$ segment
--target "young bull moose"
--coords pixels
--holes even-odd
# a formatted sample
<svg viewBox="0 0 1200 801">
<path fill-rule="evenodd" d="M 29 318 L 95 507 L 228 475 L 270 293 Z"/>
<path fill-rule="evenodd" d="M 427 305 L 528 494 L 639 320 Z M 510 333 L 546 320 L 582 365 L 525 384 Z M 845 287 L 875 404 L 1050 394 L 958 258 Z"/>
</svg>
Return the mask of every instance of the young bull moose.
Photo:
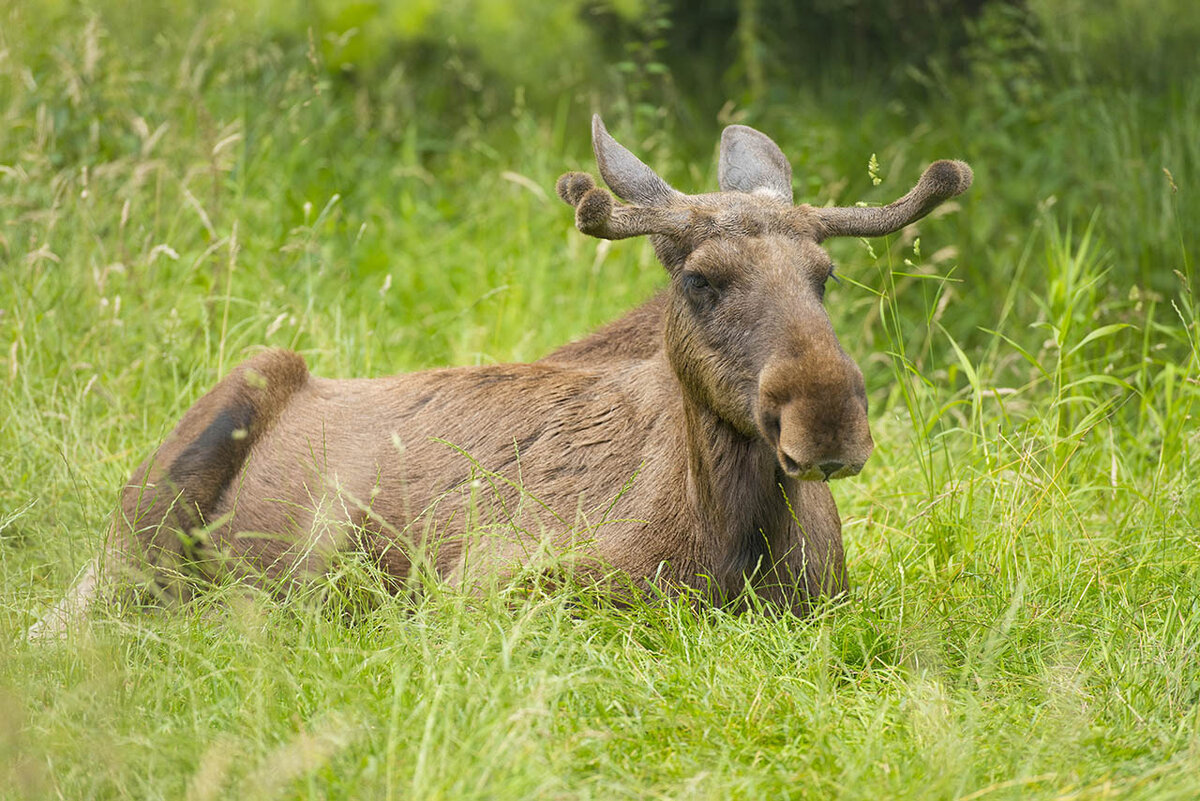
<svg viewBox="0 0 1200 801">
<path fill-rule="evenodd" d="M 545 548 L 583 554 L 584 569 L 623 572 L 637 585 L 675 591 L 691 587 L 718 605 L 735 599 L 748 585 L 774 606 L 801 611 L 817 596 L 839 593 L 845 586 L 840 520 L 826 480 L 857 475 L 872 451 L 863 378 L 834 335 L 821 301 L 833 265 L 818 243 L 835 236 L 878 236 L 897 231 L 970 186 L 973 173 L 962 161 L 935 161 L 906 196 L 885 207 L 817 208 L 792 204 L 791 166 L 771 138 L 746 126 L 728 126 L 721 139 L 718 193 L 687 195 L 674 189 L 610 136 L 597 115 L 591 135 L 600 173 L 624 205 L 582 173 L 567 173 L 556 184 L 581 233 L 610 240 L 649 235 L 671 281 L 667 289 L 629 315 L 535 363 L 440 369 L 388 378 L 335 380 L 310 376 L 302 357 L 287 351 L 265 351 L 236 368 L 190 408 L 171 434 L 124 488 L 105 554 L 32 634 L 60 631 L 106 586 L 134 573 L 161 598 L 184 598 L 192 585 L 179 576 L 232 571 L 243 579 L 287 583 L 322 571 L 335 551 L 358 548 L 400 583 L 419 559 L 452 583 L 473 583 L 480 574 L 513 572 Z"/>
</svg>

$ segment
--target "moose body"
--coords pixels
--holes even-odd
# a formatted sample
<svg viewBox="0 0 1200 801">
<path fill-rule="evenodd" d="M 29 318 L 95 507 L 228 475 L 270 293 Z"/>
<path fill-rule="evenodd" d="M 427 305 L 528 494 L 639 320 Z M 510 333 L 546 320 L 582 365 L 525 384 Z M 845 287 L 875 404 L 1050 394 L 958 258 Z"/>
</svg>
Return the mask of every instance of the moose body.
<svg viewBox="0 0 1200 801">
<path fill-rule="evenodd" d="M 690 587 L 719 605 L 735 600 L 748 586 L 772 605 L 797 611 L 846 587 L 840 520 L 825 480 L 857 474 L 872 450 L 862 374 L 838 344 L 821 303 L 832 265 L 818 241 L 837 235 L 870 236 L 897 230 L 968 187 L 972 173 L 962 162 L 935 162 L 906 197 L 881 209 L 792 206 L 790 167 L 775 143 L 754 129 L 731 125 L 722 137 L 719 193 L 691 196 L 678 193 L 613 139 L 596 116 L 592 139 L 601 173 L 624 206 L 580 172 L 562 176 L 557 191 L 576 211 L 577 228 L 608 240 L 649 234 L 672 281 L 667 289 L 620 320 L 533 363 L 435 370 L 386 378 L 333 380 L 311 376 L 298 354 L 266 351 L 239 366 L 196 403 L 123 489 L 106 554 L 32 634 L 60 630 L 93 599 L 133 570 L 145 585 L 170 598 L 187 597 L 191 583 L 176 580 L 187 571 L 287 584 L 321 572 L 338 551 L 360 550 L 401 583 L 419 560 L 452 582 L 468 584 L 528 567 L 542 554 L 574 554 L 581 570 L 616 574 L 670 592 Z"/>
</svg>

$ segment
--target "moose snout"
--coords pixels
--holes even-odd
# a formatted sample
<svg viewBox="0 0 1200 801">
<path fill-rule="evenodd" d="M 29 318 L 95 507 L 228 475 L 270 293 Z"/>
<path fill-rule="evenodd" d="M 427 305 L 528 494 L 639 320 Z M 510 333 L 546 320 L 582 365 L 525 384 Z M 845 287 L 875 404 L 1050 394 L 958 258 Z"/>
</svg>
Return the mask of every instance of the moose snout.
<svg viewBox="0 0 1200 801">
<path fill-rule="evenodd" d="M 814 375 L 814 370 L 803 364 L 780 365 L 764 371 L 760 384 L 758 422 L 767 443 L 774 448 L 780 468 L 794 479 L 824 481 L 853 476 L 860 472 L 875 447 L 868 426 L 865 393 L 861 374 L 848 358 L 842 357 L 847 363 Z"/>
</svg>

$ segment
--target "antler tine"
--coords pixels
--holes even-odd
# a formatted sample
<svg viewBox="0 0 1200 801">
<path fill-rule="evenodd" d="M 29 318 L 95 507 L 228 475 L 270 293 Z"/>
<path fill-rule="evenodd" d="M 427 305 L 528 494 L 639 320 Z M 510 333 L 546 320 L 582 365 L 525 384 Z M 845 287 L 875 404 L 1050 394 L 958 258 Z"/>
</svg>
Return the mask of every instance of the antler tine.
<svg viewBox="0 0 1200 801">
<path fill-rule="evenodd" d="M 575 208 L 576 226 L 582 233 L 599 238 L 613 240 L 645 235 L 681 236 L 687 231 L 689 216 L 686 210 L 667 206 L 653 207 L 619 204 L 607 190 L 596 186 L 592 177 L 586 173 L 572 172 L 562 175 L 556 185 L 557 193 L 563 201 Z"/>
<path fill-rule="evenodd" d="M 899 200 L 882 207 L 834 207 L 814 209 L 820 240 L 840 236 L 880 236 L 892 233 L 922 218 L 943 202 L 964 192 L 970 187 L 973 177 L 972 169 L 963 161 L 939 160 L 930 165 L 914 188 Z"/>
</svg>

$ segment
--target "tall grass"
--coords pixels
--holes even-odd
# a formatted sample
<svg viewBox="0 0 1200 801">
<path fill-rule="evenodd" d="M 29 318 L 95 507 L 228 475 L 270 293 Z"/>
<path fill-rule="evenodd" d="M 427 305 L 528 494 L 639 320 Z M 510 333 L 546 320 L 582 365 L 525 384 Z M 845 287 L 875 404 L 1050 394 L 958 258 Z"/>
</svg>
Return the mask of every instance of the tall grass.
<svg viewBox="0 0 1200 801">
<path fill-rule="evenodd" d="M 598 244 L 577 234 L 550 187 L 563 169 L 590 168 L 583 98 L 532 107 L 515 94 L 503 114 L 449 129 L 417 113 L 408 77 L 366 94 L 329 77 L 319 50 L 254 38 L 230 16 L 139 20 L 63 16 L 36 34 L 27 9 L 11 8 L 0 30 L 0 375 L 0 797 L 268 798 L 758 797 L 974 799 L 1035 798 L 1194 798 L 1200 788 L 1199 440 L 1200 347 L 1195 278 L 1198 97 L 1193 84 L 1088 95 L 1067 80 L 1011 67 L 1011 39 L 993 63 L 976 56 L 972 86 L 931 74 L 928 106 L 823 86 L 794 90 L 793 103 L 739 113 L 774 135 L 795 163 L 800 196 L 815 202 L 883 201 L 903 193 L 931 157 L 968 157 L 978 178 L 958 207 L 891 239 L 832 244 L 844 282 L 828 293 L 836 330 L 867 376 L 877 451 L 861 477 L 833 485 L 842 509 L 853 593 L 807 620 L 694 609 L 667 601 L 621 611 L 586 596 L 506 590 L 468 599 L 430 580 L 411 602 L 386 600 L 369 567 L 352 559 L 287 603 L 221 588 L 175 613 L 98 614 L 91 627 L 61 645 L 29 646 L 19 635 L 97 548 L 118 486 L 204 388 L 261 346 L 298 348 L 319 375 L 376 375 L 437 365 L 531 359 L 633 306 L 663 280 L 647 243 Z M 712 189 L 714 123 L 699 151 L 632 111 L 609 121 L 684 190 Z M 873 189 L 866 161 L 877 152 L 881 184 Z"/>
</svg>

